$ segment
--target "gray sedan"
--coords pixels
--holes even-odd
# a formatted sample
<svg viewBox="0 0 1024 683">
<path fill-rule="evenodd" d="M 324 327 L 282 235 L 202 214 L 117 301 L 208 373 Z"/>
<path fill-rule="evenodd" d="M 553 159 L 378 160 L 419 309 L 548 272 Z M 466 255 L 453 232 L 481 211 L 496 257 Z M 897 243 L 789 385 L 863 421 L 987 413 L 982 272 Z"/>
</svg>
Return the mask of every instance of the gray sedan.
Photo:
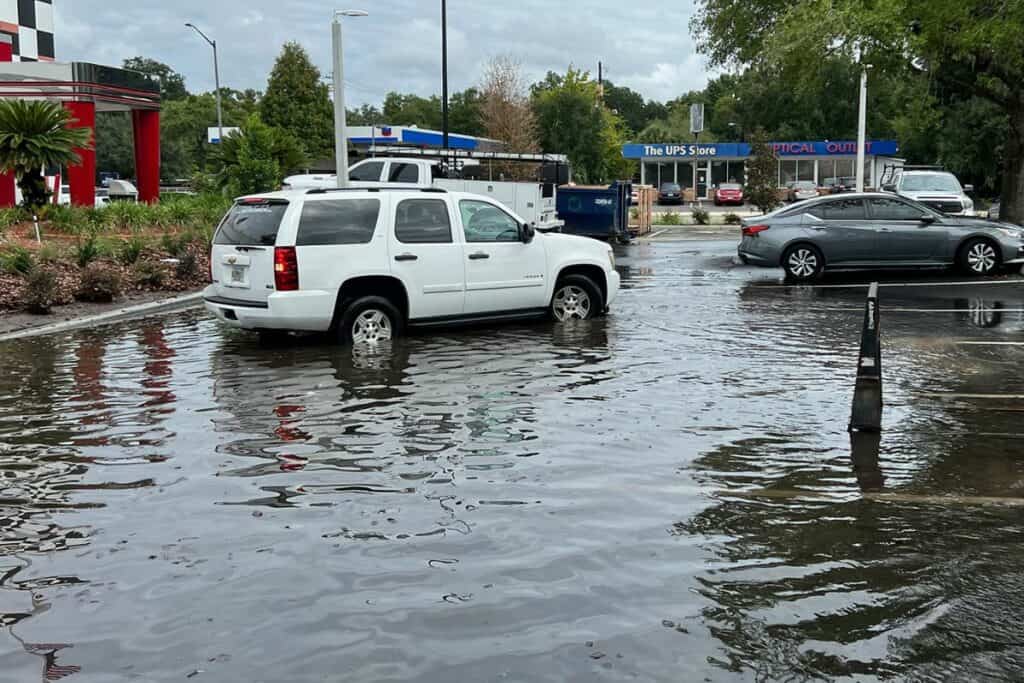
<svg viewBox="0 0 1024 683">
<path fill-rule="evenodd" d="M 743 262 L 768 267 L 782 267 L 791 280 L 811 281 L 827 269 L 871 269 L 958 266 L 969 274 L 980 276 L 995 274 L 1005 265 L 1024 263 L 1024 233 L 1020 227 L 988 220 L 942 214 L 920 203 L 888 193 L 859 193 L 809 200 L 762 216 L 743 220 L 739 256 Z"/>
</svg>

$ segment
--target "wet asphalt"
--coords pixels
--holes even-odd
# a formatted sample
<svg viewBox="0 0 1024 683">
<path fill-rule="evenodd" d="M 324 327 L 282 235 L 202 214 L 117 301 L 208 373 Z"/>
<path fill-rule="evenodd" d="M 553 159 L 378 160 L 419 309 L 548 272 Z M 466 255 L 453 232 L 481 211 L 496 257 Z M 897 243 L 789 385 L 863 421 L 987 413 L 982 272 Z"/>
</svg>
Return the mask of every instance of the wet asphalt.
<svg viewBox="0 0 1024 683">
<path fill-rule="evenodd" d="M 790 287 L 778 272 L 736 265 L 734 240 L 643 241 L 617 250 L 625 290 L 607 318 L 562 327 L 543 322 L 420 334 L 378 351 L 339 349 L 315 338 L 271 349 L 195 310 L 0 345 L 0 681 L 586 681 L 1021 680 L 1024 676 L 1024 427 L 1024 281 L 1017 275 L 976 282 L 946 272 L 831 275 L 817 287 Z M 880 278 L 886 411 L 882 436 L 850 438 L 847 428 L 867 282 Z"/>
</svg>

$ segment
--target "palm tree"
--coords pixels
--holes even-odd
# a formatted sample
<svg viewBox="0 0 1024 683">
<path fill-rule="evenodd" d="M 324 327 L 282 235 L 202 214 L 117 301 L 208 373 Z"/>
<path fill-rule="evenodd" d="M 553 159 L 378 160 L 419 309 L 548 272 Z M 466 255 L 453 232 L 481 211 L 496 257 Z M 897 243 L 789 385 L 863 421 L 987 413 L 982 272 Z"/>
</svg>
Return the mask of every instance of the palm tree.
<svg viewBox="0 0 1024 683">
<path fill-rule="evenodd" d="M 61 104 L 43 100 L 2 99 L 0 103 L 0 171 L 14 174 L 22 194 L 24 207 L 33 208 L 44 205 L 48 199 L 42 170 L 48 167 L 72 165 L 82 161 L 74 149 L 91 147 L 91 131 L 87 128 L 68 128 L 73 117 Z"/>
</svg>

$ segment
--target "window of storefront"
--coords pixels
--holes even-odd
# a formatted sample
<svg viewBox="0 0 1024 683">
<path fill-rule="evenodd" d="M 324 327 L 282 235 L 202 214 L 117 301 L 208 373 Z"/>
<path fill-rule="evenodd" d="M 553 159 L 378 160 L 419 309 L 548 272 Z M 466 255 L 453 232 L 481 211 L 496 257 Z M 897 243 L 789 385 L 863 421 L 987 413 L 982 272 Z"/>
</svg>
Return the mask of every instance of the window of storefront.
<svg viewBox="0 0 1024 683">
<path fill-rule="evenodd" d="M 815 160 L 798 160 L 797 173 L 797 181 L 815 181 L 815 176 L 814 170 L 815 166 Z"/>
<path fill-rule="evenodd" d="M 798 160 L 784 159 L 779 161 L 779 186 L 784 187 L 797 180 L 798 164 Z"/>
<path fill-rule="evenodd" d="M 677 182 L 682 189 L 692 189 L 694 186 L 694 162 L 681 162 L 676 165 L 677 175 Z"/>
</svg>

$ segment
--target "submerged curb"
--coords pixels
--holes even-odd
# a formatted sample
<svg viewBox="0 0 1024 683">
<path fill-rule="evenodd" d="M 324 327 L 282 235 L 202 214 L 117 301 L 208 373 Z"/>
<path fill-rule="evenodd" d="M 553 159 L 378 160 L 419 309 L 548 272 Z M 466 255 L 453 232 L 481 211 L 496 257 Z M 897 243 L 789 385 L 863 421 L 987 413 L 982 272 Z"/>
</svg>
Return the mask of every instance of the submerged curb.
<svg viewBox="0 0 1024 683">
<path fill-rule="evenodd" d="M 37 327 L 33 327 L 0 335 L 0 342 L 45 335 L 81 328 L 113 323 L 147 314 L 159 314 L 192 307 L 202 303 L 202 291 L 189 294 L 168 299 L 125 307 L 102 313 Z"/>
</svg>

